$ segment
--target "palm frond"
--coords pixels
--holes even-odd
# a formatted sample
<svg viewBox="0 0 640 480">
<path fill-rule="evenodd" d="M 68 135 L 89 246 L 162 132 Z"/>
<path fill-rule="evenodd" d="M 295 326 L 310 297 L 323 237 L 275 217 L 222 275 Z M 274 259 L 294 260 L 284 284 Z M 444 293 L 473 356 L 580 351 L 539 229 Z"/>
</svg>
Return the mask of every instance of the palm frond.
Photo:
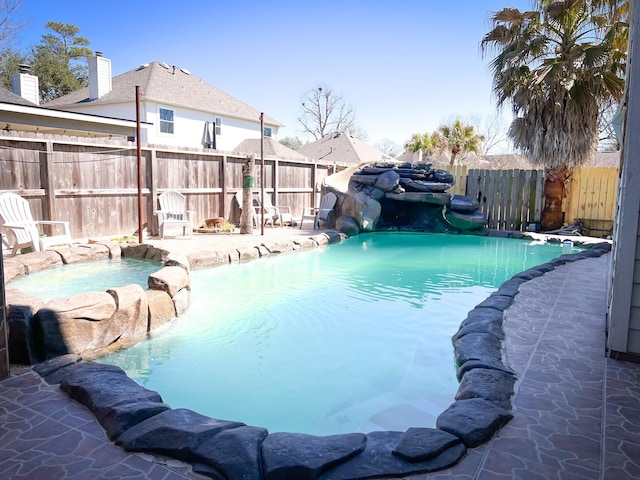
<svg viewBox="0 0 640 480">
<path fill-rule="evenodd" d="M 628 0 L 536 0 L 536 14 L 506 8 L 492 16 L 493 25 L 492 34 L 483 39 L 483 50 L 496 47 L 497 55 L 490 63 L 493 79 L 494 95 L 499 106 L 509 102 L 515 117 L 508 133 L 516 147 L 537 165 L 577 165 L 586 160 L 593 150 L 598 136 L 598 105 L 608 100 L 619 101 L 624 90 L 624 77 L 628 39 L 627 11 Z M 500 32 L 500 38 L 493 37 Z"/>
</svg>

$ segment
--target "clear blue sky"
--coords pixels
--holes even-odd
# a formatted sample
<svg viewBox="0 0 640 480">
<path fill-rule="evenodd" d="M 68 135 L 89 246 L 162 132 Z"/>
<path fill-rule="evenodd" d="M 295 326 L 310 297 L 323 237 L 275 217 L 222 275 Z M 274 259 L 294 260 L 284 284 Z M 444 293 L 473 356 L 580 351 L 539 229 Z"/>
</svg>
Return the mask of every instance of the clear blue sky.
<svg viewBox="0 0 640 480">
<path fill-rule="evenodd" d="M 298 136 L 307 141 L 297 123 L 301 98 L 306 91 L 320 83 L 328 85 L 355 108 L 357 123 L 367 134 L 372 145 L 386 138 L 401 145 L 415 132 L 434 131 L 439 124 L 456 116 L 493 115 L 495 110 L 488 67 L 490 57 L 482 58 L 478 43 L 490 28 L 489 14 L 508 6 L 525 10 L 531 7 L 531 0 L 384 0 L 298 1 L 116 0 L 95 3 L 84 0 L 22 0 L 21 18 L 27 22 L 19 38 L 19 46 L 23 48 L 40 41 L 46 22 L 51 20 L 75 25 L 90 42 L 90 48 L 102 52 L 111 60 L 114 76 L 130 70 L 143 63 L 158 61 L 186 68 L 194 75 L 262 111 L 286 125 L 279 136 Z"/>
</svg>

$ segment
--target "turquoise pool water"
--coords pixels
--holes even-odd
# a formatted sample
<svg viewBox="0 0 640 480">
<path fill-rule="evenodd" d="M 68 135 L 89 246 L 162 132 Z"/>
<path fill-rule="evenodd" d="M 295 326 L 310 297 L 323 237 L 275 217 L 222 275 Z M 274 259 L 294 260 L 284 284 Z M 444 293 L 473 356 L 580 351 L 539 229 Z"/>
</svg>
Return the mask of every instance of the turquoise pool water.
<svg viewBox="0 0 640 480">
<path fill-rule="evenodd" d="M 122 259 L 106 259 L 74 264 L 64 265 L 52 268 L 23 277 L 10 282 L 9 287 L 19 289 L 41 298 L 46 301 L 53 299 L 91 291 L 102 291 L 131 284 L 137 284 L 146 289 L 147 287 L 149 274 L 158 270 L 162 267 L 157 263 L 134 259 L 124 258 Z"/>
<path fill-rule="evenodd" d="M 214 418 L 239 421 L 277 431 L 326 434 L 387 429 L 400 431 L 412 426 L 434 426 L 436 417 L 451 403 L 457 390 L 451 338 L 468 312 L 514 274 L 570 251 L 562 246 L 490 237 L 430 234 L 396 234 L 378 233 L 354 237 L 328 248 L 266 258 L 257 261 L 191 272 L 192 303 L 188 313 L 149 340 L 100 360 L 118 365 L 143 386 L 158 391 L 172 408 L 188 408 Z"/>
</svg>

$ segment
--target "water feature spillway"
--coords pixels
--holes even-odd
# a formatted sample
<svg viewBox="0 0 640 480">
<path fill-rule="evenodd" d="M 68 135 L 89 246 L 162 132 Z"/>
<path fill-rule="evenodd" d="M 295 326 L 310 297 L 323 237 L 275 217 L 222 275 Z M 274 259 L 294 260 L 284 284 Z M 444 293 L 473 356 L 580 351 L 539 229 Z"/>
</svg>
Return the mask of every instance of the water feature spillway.
<svg viewBox="0 0 640 480">
<path fill-rule="evenodd" d="M 454 177 L 447 171 L 432 168 L 430 164 L 421 163 L 373 162 L 356 166 L 325 178 L 323 182 L 323 193 L 334 192 L 338 198 L 334 211 L 326 220 L 328 226 L 352 235 L 365 231 L 401 230 L 439 233 L 444 232 L 464 232 L 482 229 L 486 224 L 486 218 L 477 201 L 462 195 L 452 195 L 446 192 L 455 184 Z"/>
</svg>

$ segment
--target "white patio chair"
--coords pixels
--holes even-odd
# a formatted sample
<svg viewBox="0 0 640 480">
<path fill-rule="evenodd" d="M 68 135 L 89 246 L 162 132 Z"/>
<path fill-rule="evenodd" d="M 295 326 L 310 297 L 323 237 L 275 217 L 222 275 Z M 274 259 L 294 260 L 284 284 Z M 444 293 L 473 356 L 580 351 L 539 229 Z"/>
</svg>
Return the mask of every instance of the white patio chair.
<svg viewBox="0 0 640 480">
<path fill-rule="evenodd" d="M 313 207 L 305 207 L 301 218 L 299 227 L 301 230 L 305 221 L 309 221 L 313 223 L 313 224 L 315 230 L 315 222 L 317 210 L 317 208 Z"/>
<path fill-rule="evenodd" d="M 259 225 L 261 221 L 264 221 L 264 225 L 271 225 L 272 229 L 278 222 L 282 227 L 282 219 L 279 211 L 277 207 L 273 206 L 269 195 L 265 195 L 265 199 L 263 207 L 260 204 L 260 196 L 258 196 L 258 205 L 254 206 L 255 210 L 255 214 L 256 224 Z"/>
<path fill-rule="evenodd" d="M 258 191 L 256 196 L 254 194 L 252 204 L 254 210 L 253 215 L 253 222 L 256 227 L 259 226 L 264 217 L 264 225 L 270 225 L 273 227 L 278 222 L 282 227 L 282 217 L 279 208 L 273 205 L 269 194 L 265 195 L 264 207 L 261 206 L 261 196 Z M 237 192 L 236 197 L 241 208 L 242 195 L 241 192 Z"/>
<path fill-rule="evenodd" d="M 273 216 L 269 214 L 269 213 L 265 208 L 263 213 L 262 207 L 258 206 L 254 206 L 254 213 L 253 220 L 256 227 L 260 226 L 260 223 L 264 217 L 264 225 L 270 225 L 273 229 L 275 221 Z"/>
<path fill-rule="evenodd" d="M 320 221 L 327 222 L 329 213 L 333 210 L 338 197 L 333 193 L 329 192 L 322 197 L 319 208 L 309 207 L 305 208 L 300 223 L 300 229 L 302 229 L 303 224 L 306 220 L 310 221 L 313 220 L 313 226 L 314 230 L 319 228 Z"/>
<path fill-rule="evenodd" d="M 290 206 L 286 205 L 272 205 L 270 196 L 266 194 L 265 199 L 265 203 L 267 208 L 272 207 L 276 209 L 279 217 L 280 225 L 283 226 L 286 224 L 293 226 L 294 223 L 292 213 Z"/>
<path fill-rule="evenodd" d="M 264 201 L 265 205 L 265 214 L 270 214 L 272 220 L 279 222 L 280 226 L 283 227 L 285 223 L 293 225 L 293 219 L 290 207 L 285 205 L 273 205 L 271 199 L 270 195 L 267 194 Z"/>
<path fill-rule="evenodd" d="M 189 232 L 189 238 L 192 238 L 193 228 L 193 219 L 194 211 L 186 209 L 186 203 L 184 195 L 174 190 L 167 190 L 158 197 L 160 209 L 153 212 L 158 216 L 160 238 L 164 240 L 165 231 L 165 227 L 170 226 L 181 226 L 183 230 L 183 236 L 185 236 L 187 228 Z"/>
<path fill-rule="evenodd" d="M 32 246 L 35 251 L 40 251 L 52 246 L 59 245 L 66 245 L 71 246 L 72 243 L 69 226 L 69 222 L 63 221 L 35 221 L 32 216 L 29 204 L 27 200 L 16 194 L 8 192 L 0 195 L 0 216 L 14 241 L 11 257 L 15 255 L 19 249 Z M 46 236 L 41 237 L 38 229 L 38 225 L 49 225 L 62 227 L 63 233 L 58 235 Z"/>
</svg>

